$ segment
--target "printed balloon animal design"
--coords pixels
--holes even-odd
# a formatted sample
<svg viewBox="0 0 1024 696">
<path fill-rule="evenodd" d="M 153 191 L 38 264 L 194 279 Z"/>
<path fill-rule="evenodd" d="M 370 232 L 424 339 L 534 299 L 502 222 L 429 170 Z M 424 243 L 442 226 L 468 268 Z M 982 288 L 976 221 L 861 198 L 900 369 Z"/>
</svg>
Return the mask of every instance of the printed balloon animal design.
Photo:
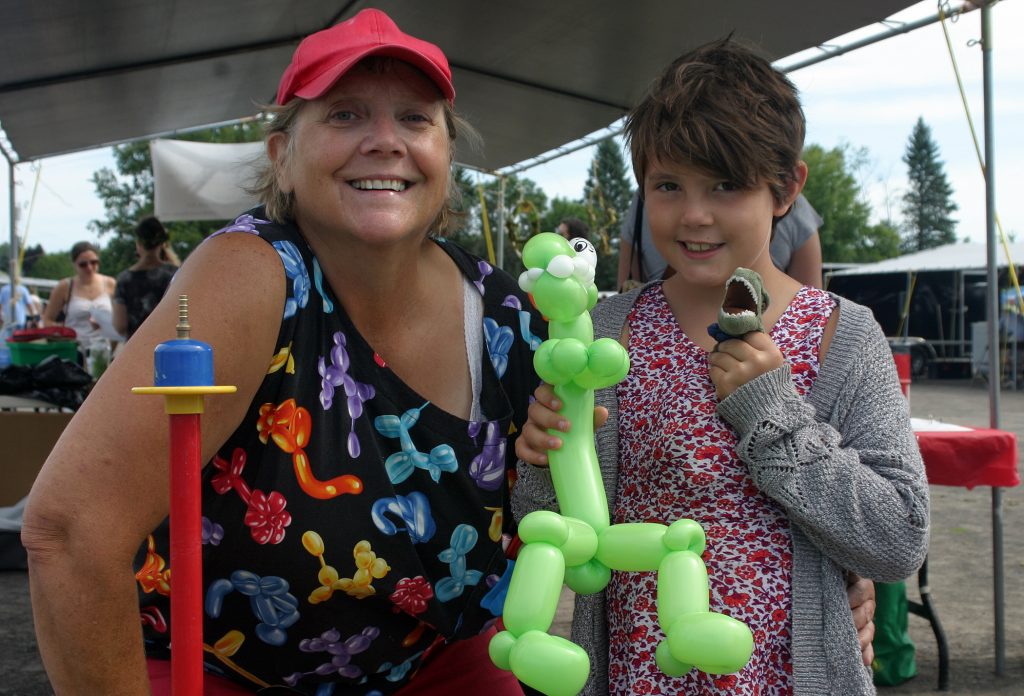
<svg viewBox="0 0 1024 696">
<path fill-rule="evenodd" d="M 609 338 L 594 340 L 590 310 L 598 301 L 595 283 L 596 251 L 586 239 L 567 240 L 546 232 L 531 239 L 523 250 L 524 271 L 519 282 L 549 322 L 549 339 L 537 349 L 533 363 L 539 376 L 552 385 L 563 406 L 561 412 L 573 424 L 571 433 L 561 435 L 563 448 L 548 452 L 552 479 L 561 514 L 538 510 L 524 517 L 518 529 L 523 545 L 514 568 L 503 614 L 505 629 L 493 638 L 488 649 L 492 660 L 500 668 L 512 671 L 522 682 L 550 696 L 570 696 L 582 690 L 590 672 L 589 658 L 582 648 L 561 637 L 549 635 L 563 581 L 575 592 L 585 594 L 601 591 L 609 582 L 611 571 L 658 571 L 658 620 L 667 637 L 656 649 L 656 662 L 663 672 L 679 677 L 694 667 L 716 675 L 738 671 L 749 661 L 754 642 L 748 626 L 730 617 L 709 611 L 708 576 L 701 556 L 705 545 L 704 532 L 696 522 L 684 518 L 669 525 L 650 523 L 610 524 L 608 506 L 594 446 L 593 431 L 594 389 L 613 385 L 625 377 L 629 367 L 628 353 L 617 341 Z"/>
</svg>

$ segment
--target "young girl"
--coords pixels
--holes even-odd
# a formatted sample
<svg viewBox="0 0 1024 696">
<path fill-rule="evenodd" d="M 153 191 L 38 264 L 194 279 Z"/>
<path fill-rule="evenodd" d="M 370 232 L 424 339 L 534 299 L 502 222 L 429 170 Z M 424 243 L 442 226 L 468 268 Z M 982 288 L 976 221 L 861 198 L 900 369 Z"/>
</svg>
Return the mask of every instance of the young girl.
<svg viewBox="0 0 1024 696">
<path fill-rule="evenodd" d="M 928 491 L 907 408 L 883 334 L 866 308 L 794 281 L 774 267 L 767 249 L 775 221 L 787 213 L 808 175 L 801 159 L 804 117 L 793 85 L 765 60 L 727 40 L 694 50 L 669 66 L 628 119 L 626 132 L 656 247 L 675 273 L 670 279 L 603 301 L 592 311 L 596 335 L 619 337 L 630 353 L 632 368 L 623 382 L 596 395 L 609 417 L 596 442 L 614 523 L 695 519 L 706 531 L 711 609 L 744 621 L 754 633 L 755 651 L 747 667 L 733 675 L 709 675 L 693 670 L 679 679 L 663 675 L 654 664 L 654 649 L 663 636 L 657 622 L 655 574 L 615 573 L 604 593 L 577 597 L 571 638 L 589 651 L 592 667 L 586 694 L 874 694 L 870 669 L 863 664 L 846 592 L 848 571 L 883 582 L 903 579 L 915 572 L 926 556 L 928 537 Z M 567 431 L 551 389 L 541 388 L 516 449 L 523 462 L 512 505 L 517 516 L 555 503 L 544 452 L 561 444 L 546 430 Z M 718 343 L 706 333 L 721 308 L 726 279 L 741 265 L 759 272 L 771 301 L 764 314 L 765 330 Z"/>
</svg>

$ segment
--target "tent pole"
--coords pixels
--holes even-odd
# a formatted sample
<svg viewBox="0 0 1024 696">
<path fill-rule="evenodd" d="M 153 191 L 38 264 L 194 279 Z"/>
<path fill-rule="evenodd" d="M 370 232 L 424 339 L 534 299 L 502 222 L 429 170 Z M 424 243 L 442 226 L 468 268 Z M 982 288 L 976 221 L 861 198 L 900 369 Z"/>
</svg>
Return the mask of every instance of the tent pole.
<svg viewBox="0 0 1024 696">
<path fill-rule="evenodd" d="M 909 328 L 910 314 L 913 271 L 908 271 L 906 278 L 904 310 L 902 321 L 903 328 L 902 335 L 906 339 L 909 335 Z"/>
<path fill-rule="evenodd" d="M 11 292 L 12 310 L 17 296 L 17 284 L 19 280 L 18 267 L 18 250 L 16 230 L 15 181 L 15 161 L 4 151 L 4 156 L 8 163 L 9 189 L 9 238 L 10 242 L 9 261 L 9 281 L 11 285 Z"/>
<path fill-rule="evenodd" d="M 1000 347 L 998 335 L 998 301 L 999 297 L 995 216 L 994 144 L 992 96 L 992 49 L 991 12 L 992 0 L 987 0 L 981 6 L 981 43 L 983 63 L 984 127 L 987 263 L 987 322 L 989 349 L 989 391 L 990 427 L 999 428 L 1001 374 L 1000 369 Z M 994 486 L 992 493 L 993 562 L 994 586 L 995 650 L 995 673 L 1001 677 L 1005 671 L 1005 636 L 1002 489 Z"/>
</svg>

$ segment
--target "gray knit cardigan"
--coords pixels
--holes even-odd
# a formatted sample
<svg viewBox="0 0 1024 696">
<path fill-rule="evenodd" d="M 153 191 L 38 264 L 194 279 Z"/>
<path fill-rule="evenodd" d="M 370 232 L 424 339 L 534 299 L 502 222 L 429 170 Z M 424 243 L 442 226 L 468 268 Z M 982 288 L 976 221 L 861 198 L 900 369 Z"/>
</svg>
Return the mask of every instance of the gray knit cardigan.
<svg viewBox="0 0 1024 696">
<path fill-rule="evenodd" d="M 719 404 L 716 412 L 738 432 L 737 451 L 758 487 L 784 507 L 791 524 L 793 549 L 792 648 L 794 684 L 796 696 L 842 694 L 846 696 L 875 693 L 870 669 L 863 665 L 846 593 L 845 569 L 884 583 L 901 580 L 913 575 L 925 559 L 928 546 L 929 500 L 927 482 L 890 350 L 869 309 L 837 296 L 838 325 L 815 383 L 805 399 L 798 396 L 787 365 L 750 381 Z M 583 694 L 608 694 L 608 640 L 605 592 L 576 597 L 571 640 L 586 649 L 591 659 L 591 675 Z M 596 434 L 596 446 L 610 509 L 615 510 L 618 467 L 618 406 L 614 386 L 597 392 L 595 401 L 609 410 L 609 421 Z M 558 509 L 548 470 L 519 462 L 519 479 L 512 496 L 512 508 L 517 519 L 536 509 Z M 596 336 L 619 338 L 639 290 L 602 300 L 592 311 Z"/>
</svg>

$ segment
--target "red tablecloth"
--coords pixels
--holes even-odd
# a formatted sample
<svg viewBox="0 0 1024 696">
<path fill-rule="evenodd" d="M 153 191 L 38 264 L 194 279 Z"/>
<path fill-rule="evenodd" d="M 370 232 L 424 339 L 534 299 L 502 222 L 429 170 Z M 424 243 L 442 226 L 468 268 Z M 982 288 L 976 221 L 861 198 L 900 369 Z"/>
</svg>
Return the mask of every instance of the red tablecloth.
<svg viewBox="0 0 1024 696">
<path fill-rule="evenodd" d="M 1014 487 L 1020 484 L 1017 462 L 1018 458 L 1016 436 L 1006 431 L 991 429 L 971 429 L 959 431 L 915 430 L 929 483 L 933 484 L 965 487 L 970 489 L 976 486 Z"/>
</svg>

